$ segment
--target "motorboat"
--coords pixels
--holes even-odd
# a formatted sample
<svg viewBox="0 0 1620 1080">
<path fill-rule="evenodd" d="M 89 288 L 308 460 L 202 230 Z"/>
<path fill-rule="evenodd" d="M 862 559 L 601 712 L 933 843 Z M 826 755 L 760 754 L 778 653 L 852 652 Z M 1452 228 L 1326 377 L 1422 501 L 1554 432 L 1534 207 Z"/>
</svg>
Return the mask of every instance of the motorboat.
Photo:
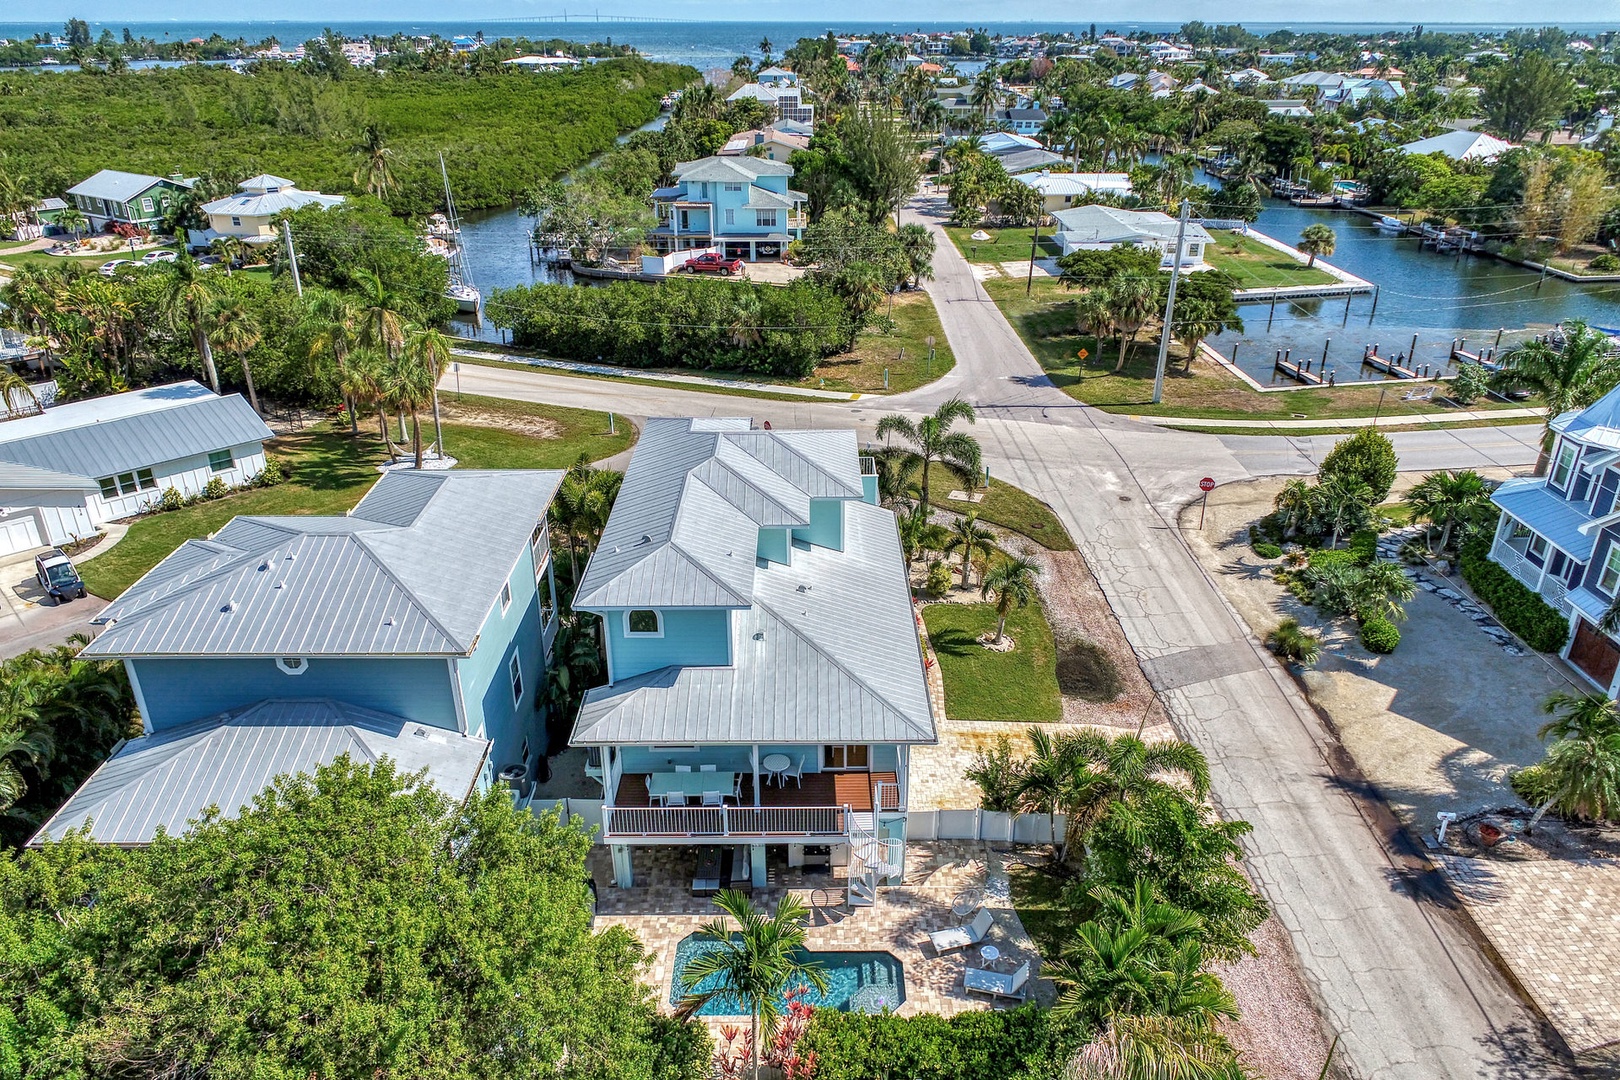
<svg viewBox="0 0 1620 1080">
<path fill-rule="evenodd" d="M 1380 230 L 1399 233 L 1405 230 L 1406 224 L 1399 219 L 1391 216 L 1385 215 L 1378 219 L 1377 226 Z"/>
</svg>

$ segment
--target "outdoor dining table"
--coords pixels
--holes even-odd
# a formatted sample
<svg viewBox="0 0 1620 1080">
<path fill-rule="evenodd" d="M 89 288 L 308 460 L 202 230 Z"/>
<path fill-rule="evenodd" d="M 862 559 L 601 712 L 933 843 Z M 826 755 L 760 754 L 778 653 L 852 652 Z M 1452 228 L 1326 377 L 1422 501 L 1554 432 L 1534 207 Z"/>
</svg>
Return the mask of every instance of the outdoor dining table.
<svg viewBox="0 0 1620 1080">
<path fill-rule="evenodd" d="M 779 787 L 785 783 L 785 776 L 792 763 L 791 758 L 786 753 L 773 753 L 766 756 L 760 760 L 760 767 L 773 779 Z"/>
<path fill-rule="evenodd" d="M 700 801 L 704 792 L 719 791 L 725 796 L 734 797 L 740 774 L 733 772 L 693 772 L 687 773 L 665 772 L 650 773 L 648 780 L 649 795 L 669 797 L 678 796 L 684 801 Z"/>
</svg>

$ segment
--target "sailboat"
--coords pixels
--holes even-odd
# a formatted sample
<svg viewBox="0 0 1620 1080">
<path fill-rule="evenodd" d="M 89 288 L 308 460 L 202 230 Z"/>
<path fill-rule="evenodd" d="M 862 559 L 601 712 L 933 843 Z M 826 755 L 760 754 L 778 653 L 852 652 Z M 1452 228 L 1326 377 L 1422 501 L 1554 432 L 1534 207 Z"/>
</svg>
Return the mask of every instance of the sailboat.
<svg viewBox="0 0 1620 1080">
<path fill-rule="evenodd" d="M 461 236 L 460 222 L 454 204 L 442 152 L 439 156 L 446 200 L 445 225 L 435 231 L 449 238 L 449 286 L 444 294 L 455 302 L 460 313 L 477 314 L 481 305 L 481 294 L 474 285 L 465 258 Z"/>
</svg>

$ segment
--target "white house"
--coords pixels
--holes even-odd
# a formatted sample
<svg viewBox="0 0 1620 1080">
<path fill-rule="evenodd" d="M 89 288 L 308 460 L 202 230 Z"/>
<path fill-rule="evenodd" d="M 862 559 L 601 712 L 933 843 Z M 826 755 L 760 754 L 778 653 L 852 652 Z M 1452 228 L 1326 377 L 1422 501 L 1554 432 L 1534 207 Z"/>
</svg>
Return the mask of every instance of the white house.
<svg viewBox="0 0 1620 1080">
<path fill-rule="evenodd" d="M 0 556 L 90 536 L 101 523 L 140 513 L 172 487 L 183 495 L 199 494 L 214 477 L 233 487 L 254 479 L 265 466 L 263 442 L 274 435 L 240 395 L 216 395 L 196 382 L 187 381 L 52 407 L 38 414 L 0 422 Z"/>
<path fill-rule="evenodd" d="M 1127 210 L 1095 205 L 1086 205 L 1052 213 L 1059 229 L 1056 236 L 1062 256 L 1080 250 L 1108 250 L 1122 245 L 1156 249 L 1162 254 L 1161 267 L 1167 269 L 1172 265 L 1178 227 L 1177 220 L 1159 212 Z M 1188 222 L 1183 239 L 1182 267 L 1196 269 L 1202 267 L 1204 250 L 1214 241 L 1202 225 Z"/>
<path fill-rule="evenodd" d="M 278 215 L 312 204 L 328 207 L 342 203 L 345 197 L 300 189 L 291 180 L 268 174 L 261 174 L 240 182 L 238 193 L 204 204 L 200 209 L 210 217 L 207 230 L 188 230 L 188 245 L 195 248 L 206 246 L 220 236 L 236 236 L 251 244 L 272 244 L 277 238 L 275 220 Z"/>
<path fill-rule="evenodd" d="M 1044 171 L 1014 176 L 1014 180 L 1033 188 L 1042 194 L 1045 211 L 1050 214 L 1074 206 L 1076 202 L 1094 193 L 1103 193 L 1120 196 L 1132 194 L 1129 175 L 1121 172 L 1054 172 Z"/>
<path fill-rule="evenodd" d="M 727 101 L 731 102 L 749 98 L 759 101 L 775 109 L 777 119 L 794 121 L 810 124 L 814 124 L 814 107 L 803 99 L 801 91 L 796 81 L 772 84 L 756 83 L 745 84 L 728 96 Z"/>
<path fill-rule="evenodd" d="M 1492 162 L 1516 145 L 1481 132 L 1457 130 L 1402 145 L 1399 149 L 1408 154 L 1424 154 L 1439 153 L 1454 161 L 1471 161 Z"/>
</svg>

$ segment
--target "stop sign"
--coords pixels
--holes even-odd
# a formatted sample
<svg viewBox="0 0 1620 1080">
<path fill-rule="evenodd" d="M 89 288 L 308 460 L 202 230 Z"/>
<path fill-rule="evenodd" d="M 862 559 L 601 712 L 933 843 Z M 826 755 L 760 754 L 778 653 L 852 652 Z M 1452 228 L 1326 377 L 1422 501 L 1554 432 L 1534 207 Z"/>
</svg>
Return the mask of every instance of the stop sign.
<svg viewBox="0 0 1620 1080">
<path fill-rule="evenodd" d="M 1207 493 L 1212 490 L 1216 486 L 1214 478 L 1205 477 L 1200 480 L 1199 484 L 1200 490 Z"/>
</svg>

